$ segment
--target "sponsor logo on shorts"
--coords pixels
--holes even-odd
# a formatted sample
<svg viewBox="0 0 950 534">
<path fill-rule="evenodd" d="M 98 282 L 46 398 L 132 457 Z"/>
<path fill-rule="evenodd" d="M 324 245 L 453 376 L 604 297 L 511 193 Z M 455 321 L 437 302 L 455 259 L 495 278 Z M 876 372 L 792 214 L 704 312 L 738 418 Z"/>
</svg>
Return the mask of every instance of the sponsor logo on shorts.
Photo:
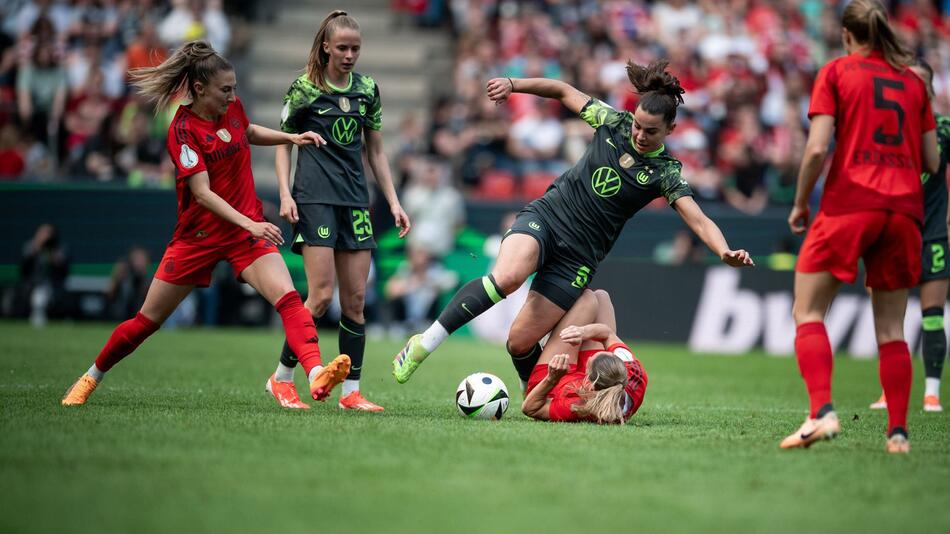
<svg viewBox="0 0 950 534">
<path fill-rule="evenodd" d="M 540 224 L 534 221 L 530 221 L 528 224 L 529 228 L 530 228 L 536 231 L 540 231 L 541 228 Z"/>
<path fill-rule="evenodd" d="M 194 168 L 198 162 L 198 156 L 194 149 L 186 144 L 182 144 L 179 156 L 179 160 L 182 166 L 187 169 Z"/>
<path fill-rule="evenodd" d="M 175 263 L 174 258 L 168 258 L 165 262 L 164 268 L 164 272 L 167 274 L 171 274 L 174 272 L 175 268 Z"/>
<path fill-rule="evenodd" d="M 205 237 L 208 235 L 207 232 L 203 231 L 204 230 L 199 230 L 199 231 L 195 233 L 195 237 L 200 239 Z"/>
<path fill-rule="evenodd" d="M 360 242 L 364 241 L 373 237 L 371 234 L 370 235 L 366 235 L 358 237 L 356 241 Z"/>
<path fill-rule="evenodd" d="M 594 192 L 599 196 L 605 198 L 611 197 L 618 193 L 621 188 L 622 183 L 619 173 L 611 167 L 600 167 L 594 171 L 591 180 L 591 185 Z"/>
<path fill-rule="evenodd" d="M 325 239 L 329 237 L 331 232 L 328 226 L 323 225 L 318 228 L 318 229 L 317 233 L 320 238 Z"/>
</svg>

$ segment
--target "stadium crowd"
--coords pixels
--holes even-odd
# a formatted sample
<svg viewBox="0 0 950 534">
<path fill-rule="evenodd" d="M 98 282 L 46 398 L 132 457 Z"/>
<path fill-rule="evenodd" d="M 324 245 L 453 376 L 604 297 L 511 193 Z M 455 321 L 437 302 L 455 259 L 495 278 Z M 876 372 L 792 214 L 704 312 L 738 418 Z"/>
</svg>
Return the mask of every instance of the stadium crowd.
<svg viewBox="0 0 950 534">
<path fill-rule="evenodd" d="M 558 77 L 619 109 L 634 111 L 638 97 L 631 92 L 624 66 L 629 58 L 640 65 L 664 57 L 688 93 L 668 147 L 684 164 L 684 174 L 700 200 L 722 201 L 748 214 L 760 213 L 767 205 L 790 205 L 806 136 L 808 99 L 816 71 L 827 60 L 842 54 L 839 17 L 846 1 L 815 0 L 761 1 L 754 0 L 564 1 L 432 0 L 412 3 L 421 23 L 429 23 L 441 5 L 457 38 L 452 89 L 434 107 L 428 147 L 432 153 L 450 160 L 464 185 L 483 198 L 536 198 L 556 176 L 579 158 L 593 131 L 554 102 L 522 94 L 513 95 L 506 106 L 495 106 L 484 96 L 485 81 L 495 77 Z M 937 69 L 935 112 L 950 112 L 950 1 L 902 0 L 889 2 L 893 20 L 906 44 Z"/>
<path fill-rule="evenodd" d="M 158 64 L 166 58 L 170 50 L 191 39 L 205 38 L 223 53 L 239 53 L 245 39 L 233 30 L 229 15 L 248 17 L 254 14 L 254 1 L 228 2 L 228 15 L 222 0 L 6 0 L 0 4 L 0 164 L 0 179 L 87 179 L 167 186 L 173 185 L 173 172 L 165 154 L 165 137 L 170 114 L 155 115 L 128 87 L 128 70 Z"/>
</svg>

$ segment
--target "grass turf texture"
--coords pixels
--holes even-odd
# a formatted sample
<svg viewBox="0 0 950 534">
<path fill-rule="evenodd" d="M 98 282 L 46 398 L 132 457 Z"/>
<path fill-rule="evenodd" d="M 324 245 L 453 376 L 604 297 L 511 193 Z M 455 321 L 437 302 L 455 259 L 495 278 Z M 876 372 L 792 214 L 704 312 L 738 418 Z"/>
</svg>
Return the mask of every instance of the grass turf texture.
<svg viewBox="0 0 950 534">
<path fill-rule="evenodd" d="M 341 412 L 333 399 L 307 412 L 284 412 L 262 389 L 276 362 L 282 337 L 275 331 L 247 330 L 161 331 L 113 370 L 84 407 L 66 409 L 58 404 L 64 390 L 90 363 L 112 328 L 107 325 L 56 325 L 37 331 L 21 323 L 0 323 L 0 532 L 290 532 L 511 532 L 515 531 L 758 532 L 950 532 L 950 415 L 921 413 L 921 369 L 917 359 L 910 419 L 912 454 L 893 457 L 883 453 L 885 414 L 866 409 L 879 393 L 876 362 L 837 359 L 834 388 L 844 433 L 834 443 L 819 443 L 810 450 L 780 451 L 777 442 L 800 425 L 808 402 L 793 358 L 696 356 L 677 346 L 632 344 L 651 377 L 645 405 L 626 427 L 539 423 L 523 417 L 514 369 L 501 348 L 462 339 L 449 341 L 402 387 L 391 380 L 389 361 L 398 344 L 369 342 L 362 390 L 387 410 L 381 414 Z M 497 422 L 463 420 L 456 411 L 452 396 L 461 378 L 477 370 L 498 374 L 509 386 L 513 401 L 504 420 Z M 336 332 L 323 332 L 324 355 L 335 355 Z M 303 375 L 298 371 L 298 387 L 305 392 Z"/>
</svg>

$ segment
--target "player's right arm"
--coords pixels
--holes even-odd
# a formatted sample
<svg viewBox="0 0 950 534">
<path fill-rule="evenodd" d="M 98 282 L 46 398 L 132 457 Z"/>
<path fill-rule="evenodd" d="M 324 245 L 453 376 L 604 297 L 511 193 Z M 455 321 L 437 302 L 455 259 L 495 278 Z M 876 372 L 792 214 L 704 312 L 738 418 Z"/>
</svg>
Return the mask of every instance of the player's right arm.
<svg viewBox="0 0 950 534">
<path fill-rule="evenodd" d="M 553 357 L 548 364 L 548 375 L 527 394 L 522 405 L 522 412 L 529 417 L 540 420 L 550 420 L 550 409 L 551 401 L 546 397 L 558 383 L 561 378 L 567 373 L 570 365 L 570 356 L 567 354 L 558 354 Z"/>
<path fill-rule="evenodd" d="M 494 103 L 502 103 L 514 92 L 525 93 L 558 100 L 573 113 L 578 114 L 591 98 L 591 97 L 562 81 L 542 78 L 494 78 L 487 83 L 487 95 Z"/>
<path fill-rule="evenodd" d="M 938 144 L 937 130 L 933 129 L 923 134 L 922 138 L 923 166 L 923 172 L 934 174 L 938 173 L 940 162 L 940 154 Z"/>
<path fill-rule="evenodd" d="M 835 119 L 832 115 L 821 114 L 812 117 L 804 154 L 800 168 L 793 207 L 788 220 L 791 231 L 797 235 L 803 234 L 807 227 L 810 216 L 809 199 L 818 179 L 828 153 L 828 149 L 835 127 Z"/>
<path fill-rule="evenodd" d="M 292 145 L 279 145 L 276 147 L 275 162 L 275 167 L 279 191 L 280 204 L 279 215 L 290 223 L 298 223 L 298 218 L 297 207 L 290 190 L 290 166 Z"/>
<path fill-rule="evenodd" d="M 188 177 L 187 182 L 192 194 L 200 205 L 222 219 L 236 225 L 249 232 L 253 237 L 266 240 L 276 245 L 284 244 L 280 229 L 271 223 L 253 221 L 230 205 L 210 188 L 210 179 L 207 171 L 202 171 Z"/>
</svg>

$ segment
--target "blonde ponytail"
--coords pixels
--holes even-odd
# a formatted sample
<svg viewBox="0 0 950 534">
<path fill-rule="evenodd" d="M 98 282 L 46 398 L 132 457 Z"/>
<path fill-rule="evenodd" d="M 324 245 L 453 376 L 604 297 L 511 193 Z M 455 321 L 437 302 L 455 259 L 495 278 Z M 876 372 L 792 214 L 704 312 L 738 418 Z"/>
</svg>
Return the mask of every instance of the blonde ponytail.
<svg viewBox="0 0 950 534">
<path fill-rule="evenodd" d="M 195 81 L 207 84 L 216 73 L 223 70 L 233 70 L 232 65 L 220 55 L 206 41 L 191 41 L 181 46 L 173 55 L 157 66 L 134 69 L 130 73 L 130 78 L 140 93 L 149 101 L 154 103 L 159 110 L 164 109 L 175 98 L 184 95 L 194 98 L 192 87 Z"/>
<path fill-rule="evenodd" d="M 842 26 L 850 32 L 859 43 L 868 45 L 874 50 L 880 51 L 888 63 L 896 69 L 902 69 L 914 64 L 913 56 L 900 41 L 889 24 L 886 9 L 878 0 L 852 0 L 845 9 L 842 16 Z"/>
<path fill-rule="evenodd" d="M 625 396 L 624 387 L 627 382 L 627 369 L 621 360 L 613 354 L 604 352 L 594 356 L 589 365 L 588 376 L 589 385 L 579 390 L 578 395 L 585 401 L 572 406 L 571 410 L 582 418 L 592 418 L 600 424 L 621 424 L 625 423 L 623 410 L 625 402 Z"/>
</svg>

